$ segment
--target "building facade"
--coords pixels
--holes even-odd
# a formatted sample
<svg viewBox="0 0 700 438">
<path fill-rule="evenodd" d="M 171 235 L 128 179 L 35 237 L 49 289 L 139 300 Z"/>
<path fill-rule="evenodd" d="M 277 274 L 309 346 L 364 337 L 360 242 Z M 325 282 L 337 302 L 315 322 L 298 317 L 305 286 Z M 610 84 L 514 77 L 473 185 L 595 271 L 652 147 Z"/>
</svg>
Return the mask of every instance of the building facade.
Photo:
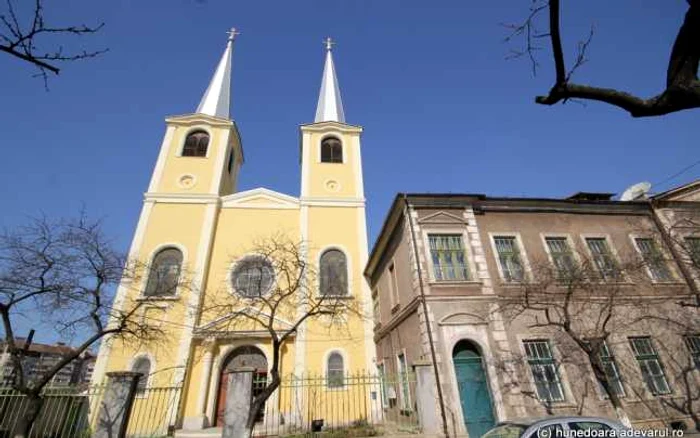
<svg viewBox="0 0 700 438">
<path fill-rule="evenodd" d="M 128 343 L 113 339 L 102 344 L 93 375 L 93 383 L 103 382 L 108 371 L 135 370 L 147 376 L 141 387 L 182 386 L 180 401 L 160 409 L 177 409 L 175 428 L 198 429 L 221 425 L 220 415 L 225 403 L 228 370 L 237 365 L 255 366 L 259 376 L 268 373 L 274 356 L 270 332 L 254 321 L 245 299 L 264 298 L 274 283 L 285 281 L 257 252 L 258 244 L 280 236 L 288 242 L 301 242 L 300 262 L 317 268 L 320 282 L 316 293 L 324 293 L 324 282 L 329 271 L 337 277 L 339 288 L 333 292 L 371 313 L 371 296 L 360 268 L 366 264 L 368 253 L 360 139 L 363 128 L 346 123 L 329 41 L 315 121 L 300 127 L 300 194 L 295 196 L 261 188 L 238 192 L 238 175 L 243 170 L 244 154 L 238 127 L 229 114 L 231 62 L 235 32 L 232 32 L 223 56 L 197 110 L 191 114 L 167 117 L 165 134 L 130 249 L 130 258 L 149 264 L 149 272 L 136 284 L 121 284 L 114 307 L 123 309 L 137 301 L 144 319 L 158 324 L 165 335 L 156 342 Z M 284 340 L 279 357 L 280 375 L 350 373 L 373 366 L 374 354 L 371 322 L 358 315 L 347 315 L 344 326 L 338 328 L 322 318 L 309 319 Z M 308 412 L 300 400 L 284 401 L 273 399 L 267 403 L 277 403 L 283 422 L 296 412 Z M 274 324 L 291 325 L 304 307 L 280 310 Z M 221 310 L 226 302 L 239 302 L 240 308 L 230 308 L 225 315 L 206 312 L 216 304 Z M 244 314 L 251 318 L 233 328 L 227 323 Z M 188 276 L 188 288 L 177 281 Z M 292 173 L 298 162 L 289 162 L 289 169 Z"/>
<path fill-rule="evenodd" d="M 479 436 L 500 420 L 561 414 L 615 416 L 642 427 L 685 422 L 688 427 L 696 429 L 700 407 L 700 331 L 698 324 L 697 289 L 693 286 L 692 257 L 700 261 L 700 227 L 671 228 L 672 218 L 700 219 L 700 204 L 695 190 L 682 190 L 683 199 L 675 198 L 673 190 L 655 198 L 626 202 L 612 201 L 610 194 L 580 193 L 566 199 L 498 198 L 475 194 L 418 194 L 398 195 L 391 207 L 365 270 L 374 299 L 377 363 L 381 372 L 394 373 L 411 367 L 413 363 L 431 361 L 437 373 L 436 417 L 442 419 L 451 435 Z M 610 387 L 620 404 L 619 409 L 612 407 L 610 393 L 596 379 L 585 349 L 599 338 L 602 342 L 596 351 Z M 400 387 L 390 391 L 401 409 L 415 409 L 409 393 Z M 688 249 L 682 257 L 679 248 Z"/>
</svg>

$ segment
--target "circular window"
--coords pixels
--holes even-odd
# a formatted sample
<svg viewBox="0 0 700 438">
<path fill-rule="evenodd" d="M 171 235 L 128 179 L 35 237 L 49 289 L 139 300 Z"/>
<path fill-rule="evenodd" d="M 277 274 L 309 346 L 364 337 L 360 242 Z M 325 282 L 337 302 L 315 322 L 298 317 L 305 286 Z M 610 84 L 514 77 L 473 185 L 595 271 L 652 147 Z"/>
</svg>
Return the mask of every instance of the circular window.
<svg viewBox="0 0 700 438">
<path fill-rule="evenodd" d="M 233 271 L 231 280 L 233 288 L 236 292 L 245 297 L 258 297 L 269 291 L 272 285 L 274 277 L 274 272 L 271 263 L 262 257 L 254 256 L 252 257 L 247 257 L 238 263 Z"/>
</svg>

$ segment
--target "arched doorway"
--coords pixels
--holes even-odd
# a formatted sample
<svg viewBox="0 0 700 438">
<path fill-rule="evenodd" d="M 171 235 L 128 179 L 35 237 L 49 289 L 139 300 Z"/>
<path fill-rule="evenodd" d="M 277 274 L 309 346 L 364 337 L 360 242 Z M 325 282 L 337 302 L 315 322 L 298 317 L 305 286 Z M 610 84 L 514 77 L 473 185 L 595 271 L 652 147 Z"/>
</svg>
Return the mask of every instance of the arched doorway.
<svg viewBox="0 0 700 438">
<path fill-rule="evenodd" d="M 454 347 L 452 356 L 459 392 L 461 406 L 466 428 L 470 438 L 479 438 L 494 425 L 494 418 L 491 395 L 481 352 L 473 342 L 462 340 Z"/>
<path fill-rule="evenodd" d="M 234 349 L 226 358 L 222 366 L 217 395 L 215 426 L 221 426 L 223 421 L 223 415 L 225 408 L 227 388 L 231 371 L 235 368 L 244 367 L 252 367 L 256 369 L 253 378 L 254 383 L 253 395 L 254 397 L 262 390 L 261 383 L 266 381 L 268 367 L 266 358 L 263 352 L 255 346 L 242 346 Z M 258 414 L 257 422 L 263 419 L 264 407 Z"/>
</svg>

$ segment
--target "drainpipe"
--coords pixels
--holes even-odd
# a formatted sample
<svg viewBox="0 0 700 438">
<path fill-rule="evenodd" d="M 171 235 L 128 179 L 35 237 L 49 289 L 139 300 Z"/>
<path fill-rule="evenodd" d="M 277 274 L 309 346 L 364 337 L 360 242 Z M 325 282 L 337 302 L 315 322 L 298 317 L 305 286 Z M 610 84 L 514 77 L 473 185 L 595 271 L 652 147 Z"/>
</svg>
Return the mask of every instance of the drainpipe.
<svg viewBox="0 0 700 438">
<path fill-rule="evenodd" d="M 410 204 L 406 195 L 407 194 L 403 194 L 405 206 L 404 213 L 409 223 L 412 244 L 419 282 L 420 299 L 426 322 L 426 329 L 429 341 L 430 351 L 436 382 L 437 390 L 444 435 L 449 438 L 447 422 L 440 377 L 437 362 L 431 327 L 426 300 L 425 299 L 424 287 L 422 273 L 412 219 L 410 213 Z"/>
<path fill-rule="evenodd" d="M 657 204 L 653 199 L 649 199 L 648 204 L 651 210 L 652 218 L 660 233 L 664 242 L 669 249 L 673 258 L 680 270 L 691 291 L 695 298 L 696 306 L 700 306 L 700 293 L 694 279 L 692 274 L 689 272 L 684 260 L 677 250 L 674 242 L 668 231 L 658 215 L 656 208 Z"/>
</svg>

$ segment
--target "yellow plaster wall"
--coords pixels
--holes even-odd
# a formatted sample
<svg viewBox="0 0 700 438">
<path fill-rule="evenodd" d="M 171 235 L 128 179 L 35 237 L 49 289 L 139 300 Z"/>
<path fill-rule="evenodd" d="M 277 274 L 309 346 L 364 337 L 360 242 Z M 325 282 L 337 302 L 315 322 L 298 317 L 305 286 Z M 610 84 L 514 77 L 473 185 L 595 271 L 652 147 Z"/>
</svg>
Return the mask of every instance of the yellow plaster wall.
<svg viewBox="0 0 700 438">
<path fill-rule="evenodd" d="M 357 153 L 355 146 L 357 136 L 353 134 L 329 133 L 319 133 L 313 132 L 310 136 L 309 146 L 303 159 L 309 163 L 310 180 L 309 185 L 309 196 L 318 197 L 357 197 L 357 188 L 355 171 L 356 167 Z M 320 145 L 323 138 L 328 136 L 335 136 L 341 140 L 343 147 L 343 163 L 321 163 Z M 327 182 L 332 180 L 340 184 L 336 191 L 332 191 L 327 188 Z"/>
</svg>

